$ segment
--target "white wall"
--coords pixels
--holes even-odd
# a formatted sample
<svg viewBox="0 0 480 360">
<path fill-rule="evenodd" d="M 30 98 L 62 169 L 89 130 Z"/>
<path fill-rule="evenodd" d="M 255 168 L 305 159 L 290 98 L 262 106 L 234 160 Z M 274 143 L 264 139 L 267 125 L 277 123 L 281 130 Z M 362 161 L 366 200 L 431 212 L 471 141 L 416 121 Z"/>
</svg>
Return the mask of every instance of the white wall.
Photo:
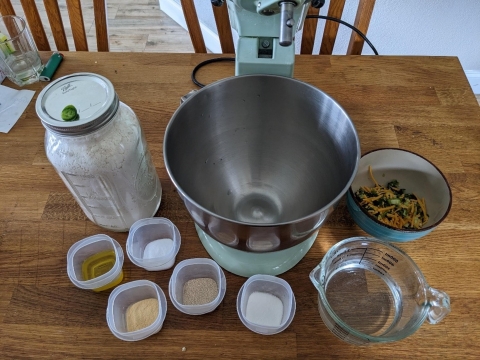
<svg viewBox="0 0 480 360">
<path fill-rule="evenodd" d="M 367 36 L 381 55 L 410 55 L 457 56 L 470 79 L 476 81 L 479 92 L 475 88 L 475 84 L 471 82 L 475 92 L 480 94 L 480 0 L 376 0 L 375 6 Z M 200 20 L 205 26 L 216 33 L 216 29 L 210 4 L 210 0 L 195 0 L 196 5 Z M 334 50 L 334 54 L 344 54 L 350 38 L 350 30 L 341 25 Z M 347 0 L 344 11 L 343 20 L 353 24 L 359 0 Z M 326 6 L 320 10 L 322 15 L 326 15 L 330 0 L 326 0 Z M 366 43 L 362 54 L 373 54 Z M 323 29 L 324 22 L 319 20 L 318 33 Z M 320 45 L 317 43 L 314 49 L 318 51 Z M 162 8 L 162 3 L 170 0 L 159 0 Z M 301 35 L 297 33 L 297 40 L 301 39 Z M 298 49 L 300 41 L 296 41 Z"/>
<path fill-rule="evenodd" d="M 480 1 L 476 0 L 377 0 L 367 36 L 382 55 L 439 55 L 458 56 L 465 70 L 480 70 Z M 353 23 L 358 2 L 349 0 L 346 5 L 344 20 Z M 349 36 L 342 35 L 335 50 L 346 49 L 349 40 Z M 366 45 L 363 53 L 368 55 L 372 53 Z"/>
</svg>

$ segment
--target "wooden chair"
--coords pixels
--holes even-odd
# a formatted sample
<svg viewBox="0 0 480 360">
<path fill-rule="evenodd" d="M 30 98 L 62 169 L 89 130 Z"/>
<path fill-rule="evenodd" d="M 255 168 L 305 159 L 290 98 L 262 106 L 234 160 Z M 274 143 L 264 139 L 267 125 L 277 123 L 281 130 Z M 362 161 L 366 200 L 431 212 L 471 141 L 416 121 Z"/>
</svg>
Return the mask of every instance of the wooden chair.
<svg viewBox="0 0 480 360">
<path fill-rule="evenodd" d="M 180 0 L 185 19 L 194 50 L 197 53 L 205 53 L 207 52 L 203 36 L 201 30 L 193 0 Z M 212 5 L 215 20 L 221 47 L 223 53 L 229 53 L 233 54 L 235 51 L 231 29 L 226 2 L 223 5 L 218 7 Z"/>
<path fill-rule="evenodd" d="M 181 0 L 183 11 L 191 39 L 195 52 L 200 53 L 207 53 L 193 0 Z M 212 5 L 220 42 L 223 53 L 233 53 L 235 52 L 226 3 L 222 7 L 217 7 Z M 367 32 L 374 6 L 376 0 L 360 0 L 357 11 L 355 21 L 353 25 L 365 34 Z M 318 19 L 307 19 L 304 24 L 303 31 L 301 49 L 301 54 L 312 54 L 314 45 Z M 319 54 L 332 54 L 333 49 L 338 31 L 339 24 L 332 21 L 326 21 Z M 360 55 L 363 47 L 364 41 L 359 35 L 352 31 L 352 33 L 347 51 L 347 55 Z M 346 0 L 331 0 L 330 3 L 327 16 L 341 18 Z M 318 15 L 320 9 L 310 8 L 307 15 Z"/>
<path fill-rule="evenodd" d="M 51 49 L 36 5 L 34 0 L 20 0 L 27 21 L 38 50 L 43 51 L 50 51 Z M 89 51 L 80 0 L 66 0 L 67 7 L 76 51 Z M 62 51 L 68 51 L 69 49 L 62 18 L 57 0 L 44 0 L 45 7 L 57 50 Z M 106 0 L 93 0 L 96 33 L 97 47 L 98 51 L 109 51 L 109 47 L 106 6 Z M 10 0 L 0 0 L 0 13 L 3 15 L 15 15 L 15 11 Z"/>
</svg>

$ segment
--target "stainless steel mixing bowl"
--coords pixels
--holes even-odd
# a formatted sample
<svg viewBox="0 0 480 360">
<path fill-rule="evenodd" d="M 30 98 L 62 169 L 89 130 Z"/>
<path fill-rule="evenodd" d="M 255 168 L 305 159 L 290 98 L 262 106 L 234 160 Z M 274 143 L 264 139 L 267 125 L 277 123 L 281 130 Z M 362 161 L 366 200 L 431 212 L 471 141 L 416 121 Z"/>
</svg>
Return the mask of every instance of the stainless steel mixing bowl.
<svg viewBox="0 0 480 360">
<path fill-rule="evenodd" d="M 250 75 L 227 78 L 203 88 L 187 99 L 176 111 L 167 127 L 164 142 L 164 161 L 169 175 L 196 224 L 215 240 L 234 248 L 247 251 L 262 252 L 276 251 L 294 246 L 311 236 L 324 222 L 348 189 L 356 173 L 360 155 L 359 139 L 352 121 L 339 104 L 321 90 L 303 82 L 289 78 L 269 75 Z"/>
</svg>

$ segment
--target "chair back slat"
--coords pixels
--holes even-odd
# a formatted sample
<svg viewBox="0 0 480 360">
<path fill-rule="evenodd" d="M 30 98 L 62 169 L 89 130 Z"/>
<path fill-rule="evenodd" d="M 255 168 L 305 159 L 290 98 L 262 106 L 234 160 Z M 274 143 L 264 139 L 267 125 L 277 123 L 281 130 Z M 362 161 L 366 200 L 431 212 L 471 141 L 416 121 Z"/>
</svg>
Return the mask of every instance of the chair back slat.
<svg viewBox="0 0 480 360">
<path fill-rule="evenodd" d="M 16 15 L 15 11 L 12 5 L 10 0 L 0 0 L 0 14 L 4 16 L 9 15 Z"/>
<path fill-rule="evenodd" d="M 88 46 L 84 24 L 83 17 L 80 0 L 67 0 L 66 2 L 74 41 L 76 51 L 88 51 Z"/>
<path fill-rule="evenodd" d="M 304 22 L 303 29 L 301 46 L 300 53 L 303 54 L 312 54 L 313 52 L 315 37 L 317 29 L 318 19 L 314 18 L 309 18 Z M 318 15 L 320 10 L 313 7 L 309 7 L 307 15 Z"/>
<path fill-rule="evenodd" d="M 197 53 L 205 53 L 207 52 L 200 26 L 195 7 L 193 0 L 181 0 L 181 3 L 185 19 L 194 50 Z"/>
<path fill-rule="evenodd" d="M 336 38 L 338 33 L 339 23 L 332 21 L 326 21 L 321 43 L 320 50 L 320 54 L 325 55 L 330 55 L 332 54 Z M 327 16 L 332 17 L 338 18 L 340 19 L 344 10 L 345 0 L 332 0 L 329 7 L 328 11 Z"/>
<path fill-rule="evenodd" d="M 43 51 L 50 51 L 51 49 L 44 29 L 42 23 L 37 7 L 34 0 L 20 0 L 22 6 L 25 14 L 25 17 L 29 26 L 32 36 L 37 46 L 38 50 Z"/>
<path fill-rule="evenodd" d="M 11 0 L 6 0 L 4 1 L 0 0 L 0 14 L 3 16 L 12 15 L 16 15 L 15 11 L 10 1 Z M 10 34 L 18 34 L 18 29 L 16 25 L 13 22 L 9 21 L 5 21 L 5 25 L 8 30 Z"/>
<path fill-rule="evenodd" d="M 44 3 L 50 26 L 56 46 L 57 50 L 62 51 L 68 51 L 69 48 L 61 15 L 57 0 L 44 0 Z"/>
<path fill-rule="evenodd" d="M 38 50 L 43 51 L 51 51 L 50 45 L 36 4 L 36 0 L 19 0 L 21 5 L 24 16 L 27 22 Z M 65 30 L 64 20 L 60 11 L 59 0 L 43 0 L 44 5 L 57 51 L 70 51 Z M 76 51 L 89 51 L 85 26 L 83 16 L 81 0 L 66 0 L 67 9 Z M 106 0 L 93 0 L 93 5 L 96 35 L 97 47 L 97 51 L 109 51 L 108 25 Z M 11 0 L 0 0 L 0 14 L 5 15 L 16 15 L 15 9 L 12 5 Z"/>
<path fill-rule="evenodd" d="M 375 4 L 375 0 L 360 0 L 354 24 L 362 33 L 366 34 L 369 26 Z M 347 51 L 347 55 L 361 55 L 364 43 L 364 40 L 354 32 L 352 33 Z"/>
<path fill-rule="evenodd" d="M 180 0 L 192 44 L 196 53 L 206 53 L 207 51 L 193 0 Z M 229 18 L 227 5 L 223 4 L 222 6 L 218 7 L 213 6 L 213 12 L 223 53 L 234 53 L 235 50 Z M 318 19 L 314 18 L 308 18 L 303 25 L 302 41 L 300 51 L 301 54 L 312 54 L 314 46 L 317 31 Z M 332 55 L 340 24 L 334 21 L 326 21 L 320 45 L 320 51 L 316 53 Z M 354 26 L 364 33 L 367 32 L 375 3 L 375 0 L 359 0 Z M 345 8 L 346 0 L 330 0 L 327 16 L 341 19 Z M 347 55 L 361 54 L 363 46 L 364 40 L 353 31 L 348 48 Z M 310 7 L 308 10 L 308 15 L 319 15 L 320 9 Z"/>
<path fill-rule="evenodd" d="M 235 50 L 228 12 L 226 4 L 220 7 L 212 5 L 215 20 L 219 36 L 222 52 L 225 53 L 234 54 Z"/>
<path fill-rule="evenodd" d="M 94 3 L 95 23 L 97 46 L 97 50 L 103 52 L 109 52 L 109 43 L 108 28 L 107 15 L 106 0 L 95 0 Z"/>
</svg>

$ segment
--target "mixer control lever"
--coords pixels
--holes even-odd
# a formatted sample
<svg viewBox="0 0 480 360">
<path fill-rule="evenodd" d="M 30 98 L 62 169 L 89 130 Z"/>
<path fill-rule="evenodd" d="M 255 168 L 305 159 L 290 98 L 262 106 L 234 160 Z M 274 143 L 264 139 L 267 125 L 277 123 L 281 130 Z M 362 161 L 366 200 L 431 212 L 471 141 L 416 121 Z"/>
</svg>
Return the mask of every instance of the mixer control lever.
<svg viewBox="0 0 480 360">
<path fill-rule="evenodd" d="M 222 6 L 223 5 L 225 0 L 211 0 L 212 5 L 218 7 Z"/>
<path fill-rule="evenodd" d="M 296 3 L 287 1 L 280 3 L 280 31 L 279 44 L 282 46 L 291 46 L 293 39 L 293 29 L 295 22 L 293 17 L 293 13 Z"/>
<path fill-rule="evenodd" d="M 315 8 L 319 9 L 325 5 L 325 0 L 313 0 L 311 1 L 311 5 L 314 9 Z"/>
</svg>

